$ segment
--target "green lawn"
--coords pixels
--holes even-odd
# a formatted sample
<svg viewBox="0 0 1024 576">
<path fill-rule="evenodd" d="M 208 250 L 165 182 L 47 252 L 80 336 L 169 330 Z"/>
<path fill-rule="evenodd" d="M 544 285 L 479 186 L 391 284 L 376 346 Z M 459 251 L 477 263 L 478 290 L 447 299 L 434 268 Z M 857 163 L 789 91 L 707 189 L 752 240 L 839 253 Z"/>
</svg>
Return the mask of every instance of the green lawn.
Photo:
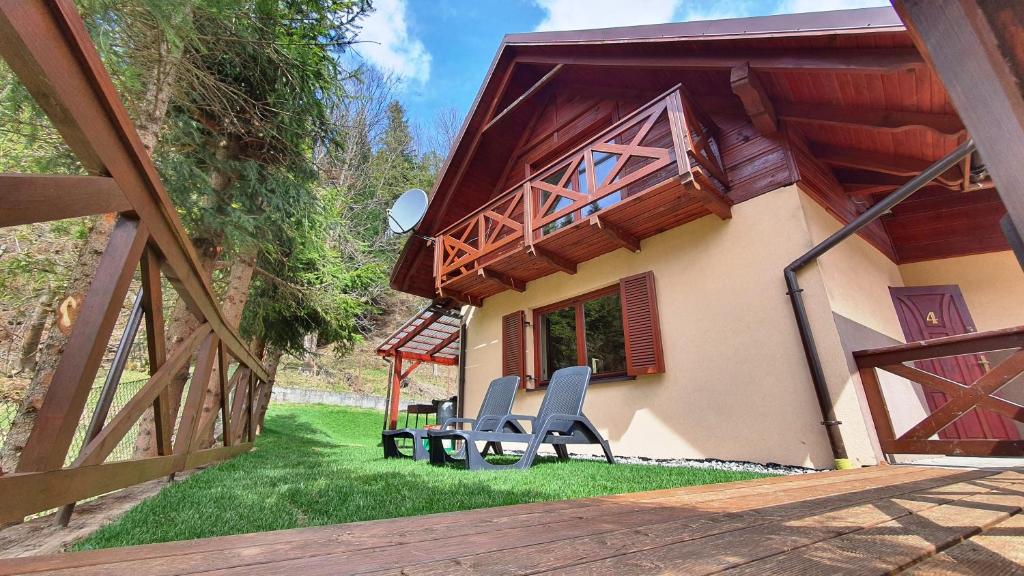
<svg viewBox="0 0 1024 576">
<path fill-rule="evenodd" d="M 602 462 L 541 460 L 528 471 L 474 472 L 452 468 L 437 468 L 408 460 L 384 460 L 378 445 L 382 414 L 375 411 L 316 405 L 276 405 L 270 407 L 265 430 L 254 451 L 173 484 L 77 545 L 77 549 L 101 548 L 423 514 L 501 505 L 583 497 L 757 478 L 757 474 L 713 470 L 632 465 L 608 465 Z"/>
</svg>

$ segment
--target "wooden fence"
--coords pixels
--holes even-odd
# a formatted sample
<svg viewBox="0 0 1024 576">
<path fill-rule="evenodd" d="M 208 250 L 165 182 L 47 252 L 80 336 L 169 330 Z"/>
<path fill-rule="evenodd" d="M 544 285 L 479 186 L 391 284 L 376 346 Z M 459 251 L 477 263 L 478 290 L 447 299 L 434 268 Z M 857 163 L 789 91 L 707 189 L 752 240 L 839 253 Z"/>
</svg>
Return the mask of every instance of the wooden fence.
<svg viewBox="0 0 1024 576">
<path fill-rule="evenodd" d="M 20 521 L 24 516 L 226 458 L 251 449 L 268 377 L 264 367 L 225 321 L 213 291 L 151 161 L 135 131 L 78 14 L 70 0 L 0 2 L 0 55 L 30 92 L 90 176 L 0 174 L 0 227 L 115 212 L 120 213 L 15 471 L 0 477 L 0 523 Z M 141 267 L 142 308 L 145 319 L 151 378 L 121 409 L 96 430 L 69 467 L 63 465 L 134 274 Z M 160 276 L 165 277 L 201 324 L 170 356 L 166 348 Z M 155 411 L 158 457 L 107 463 L 107 457 L 150 406 Z M 174 373 L 191 364 L 192 378 L 175 427 L 168 388 Z M 207 386 L 215 370 L 219 373 L 220 410 L 203 412 Z M 223 421 L 223 446 L 200 449 L 202 431 L 212 429 L 218 417 Z M 231 361 L 239 363 L 230 380 L 227 376 Z"/>
<path fill-rule="evenodd" d="M 882 451 L 886 454 L 939 454 L 965 456 L 1024 456 L 1024 441 L 974 438 L 944 438 L 939 433 L 972 410 L 980 409 L 1008 419 L 1005 425 L 1013 427 L 1015 422 L 1024 423 L 1024 406 L 995 394 L 1024 373 L 1024 327 L 955 336 L 854 352 L 865 393 Z M 889 409 L 883 395 L 876 370 L 881 370 L 918 384 L 927 390 L 934 390 L 949 399 L 897 437 Z M 976 364 L 987 364 L 987 360 L 979 355 L 997 351 L 1009 354 L 1004 360 L 972 382 L 957 382 L 923 369 L 923 363 L 939 359 L 948 362 L 970 362 Z"/>
</svg>

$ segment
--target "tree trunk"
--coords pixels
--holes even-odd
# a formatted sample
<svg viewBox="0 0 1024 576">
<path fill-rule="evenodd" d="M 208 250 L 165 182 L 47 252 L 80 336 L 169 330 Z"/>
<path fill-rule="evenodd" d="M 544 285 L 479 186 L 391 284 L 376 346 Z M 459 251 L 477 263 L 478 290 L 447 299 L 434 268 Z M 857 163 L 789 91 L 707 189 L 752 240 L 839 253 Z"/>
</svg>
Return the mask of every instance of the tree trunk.
<svg viewBox="0 0 1024 576">
<path fill-rule="evenodd" d="M 49 287 L 38 301 L 28 326 L 28 330 L 23 341 L 17 364 L 14 373 L 18 374 L 23 373 L 32 374 L 36 369 L 37 363 L 37 354 L 47 321 L 54 308 L 55 291 Z"/>
<path fill-rule="evenodd" d="M 230 270 L 227 287 L 222 298 L 221 308 L 226 322 L 232 328 L 237 329 L 240 323 L 244 308 L 247 301 L 254 268 L 254 257 L 251 252 L 240 255 L 233 263 Z M 198 431 L 201 449 L 212 446 L 214 442 L 215 425 L 221 402 L 221 394 L 219 370 L 215 370 L 208 382 L 203 404 L 201 422 L 203 427 Z"/>
<path fill-rule="evenodd" d="M 317 367 L 316 362 L 317 340 L 318 340 L 316 332 L 305 335 L 303 343 L 305 351 L 301 371 L 311 376 L 315 376 Z"/>
<path fill-rule="evenodd" d="M 92 281 L 94 272 L 105 249 L 115 221 L 115 214 L 107 214 L 96 220 L 79 251 L 76 268 L 58 307 L 54 328 L 50 330 L 41 348 L 36 352 L 36 368 L 17 413 L 0 451 L 0 472 L 15 470 L 22 451 L 30 435 L 67 341 Z"/>
<path fill-rule="evenodd" d="M 266 412 L 271 398 L 273 385 L 283 352 L 279 349 L 274 348 L 267 353 L 263 361 L 268 373 L 270 380 L 262 384 L 259 389 L 257 397 L 258 404 L 256 414 L 257 434 L 262 433 Z"/>
</svg>

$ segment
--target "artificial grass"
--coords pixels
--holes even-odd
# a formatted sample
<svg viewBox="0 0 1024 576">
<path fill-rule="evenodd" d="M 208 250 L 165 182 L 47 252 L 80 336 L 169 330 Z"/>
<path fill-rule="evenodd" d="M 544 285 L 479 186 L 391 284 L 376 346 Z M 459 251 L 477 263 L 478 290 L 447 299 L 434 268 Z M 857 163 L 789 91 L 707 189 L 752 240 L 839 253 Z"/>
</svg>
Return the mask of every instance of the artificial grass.
<svg viewBox="0 0 1024 576">
<path fill-rule="evenodd" d="M 123 516 L 77 544 L 76 549 L 94 549 L 365 520 L 398 517 L 512 504 L 575 498 L 758 478 L 763 475 L 745 472 L 619 464 L 613 466 L 597 461 L 541 459 L 527 471 L 474 472 L 453 468 L 439 468 L 409 460 L 384 460 L 378 445 L 382 414 L 376 411 L 321 405 L 273 405 L 267 414 L 265 430 L 251 452 L 170 485 Z"/>
</svg>

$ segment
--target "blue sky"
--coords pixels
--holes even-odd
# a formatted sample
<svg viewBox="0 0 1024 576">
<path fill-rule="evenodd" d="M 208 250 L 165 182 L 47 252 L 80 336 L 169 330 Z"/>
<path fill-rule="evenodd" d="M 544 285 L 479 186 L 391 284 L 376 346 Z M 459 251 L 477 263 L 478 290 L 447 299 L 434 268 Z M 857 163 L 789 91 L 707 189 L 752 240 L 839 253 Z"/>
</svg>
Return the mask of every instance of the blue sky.
<svg viewBox="0 0 1024 576">
<path fill-rule="evenodd" d="M 400 80 L 396 96 L 406 106 L 411 121 L 428 130 L 441 109 L 454 108 L 461 118 L 467 113 L 503 35 L 516 32 L 592 28 L 828 10 L 888 4 L 883 0 L 374 0 L 375 11 L 364 22 L 357 51 L 362 59 Z"/>
</svg>

